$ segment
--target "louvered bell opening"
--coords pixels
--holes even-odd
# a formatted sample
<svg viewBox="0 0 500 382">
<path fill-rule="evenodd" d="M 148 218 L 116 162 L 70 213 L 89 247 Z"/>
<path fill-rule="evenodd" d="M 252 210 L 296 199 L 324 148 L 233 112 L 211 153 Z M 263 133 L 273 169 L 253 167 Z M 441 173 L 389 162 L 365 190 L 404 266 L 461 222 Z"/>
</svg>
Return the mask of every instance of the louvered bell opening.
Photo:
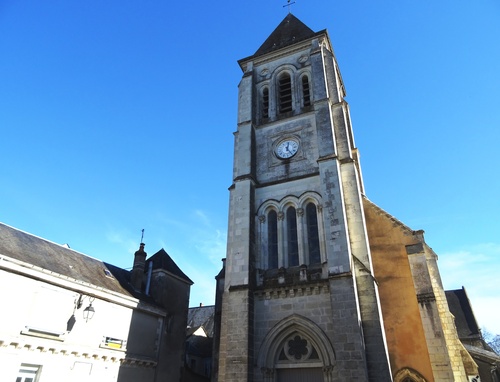
<svg viewBox="0 0 500 382">
<path fill-rule="evenodd" d="M 310 93 L 308 77 L 307 76 L 303 76 L 302 79 L 303 98 L 303 102 L 304 106 L 310 106 L 311 103 L 310 98 Z"/>
<path fill-rule="evenodd" d="M 291 83 L 291 79 L 289 75 L 283 75 L 279 80 L 279 99 L 280 113 L 284 113 L 288 112 L 292 110 L 292 100 Z"/>
<path fill-rule="evenodd" d="M 264 118 L 268 118 L 269 116 L 269 91 L 266 87 L 263 91 L 262 96 L 262 117 Z"/>
</svg>

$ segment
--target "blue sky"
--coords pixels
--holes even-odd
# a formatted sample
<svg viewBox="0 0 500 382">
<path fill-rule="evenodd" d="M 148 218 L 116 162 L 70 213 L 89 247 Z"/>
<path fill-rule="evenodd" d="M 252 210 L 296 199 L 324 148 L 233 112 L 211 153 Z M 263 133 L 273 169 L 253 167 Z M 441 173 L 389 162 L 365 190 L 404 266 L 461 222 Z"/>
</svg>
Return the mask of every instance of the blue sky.
<svg viewBox="0 0 500 382">
<path fill-rule="evenodd" d="M 0 169 L 0 221 L 15 227 L 123 267 L 130 267 L 144 227 L 147 253 L 152 254 L 163 247 L 193 281 L 191 306 L 214 303 L 214 280 L 225 254 L 229 188 L 232 174 L 233 133 L 236 129 L 237 86 L 242 74 L 236 60 L 252 55 L 286 15 L 285 1 L 195 1 L 191 2 L 91 0 L 29 1 L 0 1 L 0 126 L 2 146 Z M 438 2 L 297 0 L 291 11 L 313 30 L 328 29 L 347 90 L 356 142 L 360 151 L 366 194 L 371 200 L 413 229 L 425 229 L 427 242 L 437 254 L 445 289 L 466 287 L 480 325 L 500 334 L 500 289 L 498 278 L 500 263 L 500 223 L 498 142 L 500 137 L 500 75 L 500 4 L 493 0 L 468 1 L 446 0 Z"/>
</svg>

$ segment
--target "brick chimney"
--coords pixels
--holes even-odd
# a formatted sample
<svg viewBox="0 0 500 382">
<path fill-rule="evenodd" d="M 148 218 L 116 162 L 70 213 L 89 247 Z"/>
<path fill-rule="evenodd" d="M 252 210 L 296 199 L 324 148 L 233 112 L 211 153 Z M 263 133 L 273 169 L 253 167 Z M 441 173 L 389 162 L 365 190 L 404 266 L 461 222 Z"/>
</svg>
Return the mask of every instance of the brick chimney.
<svg viewBox="0 0 500 382">
<path fill-rule="evenodd" d="M 133 267 L 131 273 L 131 283 L 134 288 L 139 291 L 143 290 L 142 289 L 142 284 L 144 275 L 145 265 L 145 261 L 147 254 L 144 250 L 145 244 L 140 242 L 140 247 L 138 251 L 135 252 L 134 256 L 134 260 Z"/>
</svg>

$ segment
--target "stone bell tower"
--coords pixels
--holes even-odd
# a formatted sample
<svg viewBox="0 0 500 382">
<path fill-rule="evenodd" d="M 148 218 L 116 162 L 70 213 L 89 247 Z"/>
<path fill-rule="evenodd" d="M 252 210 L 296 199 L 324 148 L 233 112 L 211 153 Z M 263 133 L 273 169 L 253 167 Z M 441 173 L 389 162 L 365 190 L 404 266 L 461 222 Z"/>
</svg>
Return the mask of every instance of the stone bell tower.
<svg viewBox="0 0 500 382">
<path fill-rule="evenodd" d="M 388 382 L 391 378 L 377 288 L 374 280 L 362 201 L 363 185 L 357 150 L 354 143 L 344 86 L 327 31 L 315 32 L 289 13 L 255 54 L 239 61 L 243 74 L 239 87 L 238 124 L 235 134 L 233 178 L 230 193 L 227 257 L 223 284 L 219 360 L 217 369 L 218 381 L 375 381 Z"/>
</svg>

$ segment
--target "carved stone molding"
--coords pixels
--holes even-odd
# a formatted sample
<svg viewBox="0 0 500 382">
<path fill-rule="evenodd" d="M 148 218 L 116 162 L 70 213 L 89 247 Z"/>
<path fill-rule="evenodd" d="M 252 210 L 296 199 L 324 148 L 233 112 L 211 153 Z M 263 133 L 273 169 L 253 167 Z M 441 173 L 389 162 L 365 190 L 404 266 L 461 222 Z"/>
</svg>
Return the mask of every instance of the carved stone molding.
<svg viewBox="0 0 500 382">
<path fill-rule="evenodd" d="M 297 61 L 302 64 L 308 61 L 309 57 L 307 55 L 303 55 L 299 57 Z"/>
<path fill-rule="evenodd" d="M 269 73 L 269 69 L 265 68 L 261 70 L 259 74 L 264 77 L 268 75 Z"/>
<path fill-rule="evenodd" d="M 419 303 L 425 303 L 437 301 L 433 292 L 429 292 L 431 293 L 422 293 L 417 295 L 417 299 Z"/>
<path fill-rule="evenodd" d="M 264 290 L 260 290 L 255 292 L 255 297 L 261 299 L 291 298 L 298 296 L 302 296 L 323 294 L 329 292 L 328 283 L 316 283 L 312 284 L 300 286 L 287 286 L 271 288 Z"/>
</svg>

